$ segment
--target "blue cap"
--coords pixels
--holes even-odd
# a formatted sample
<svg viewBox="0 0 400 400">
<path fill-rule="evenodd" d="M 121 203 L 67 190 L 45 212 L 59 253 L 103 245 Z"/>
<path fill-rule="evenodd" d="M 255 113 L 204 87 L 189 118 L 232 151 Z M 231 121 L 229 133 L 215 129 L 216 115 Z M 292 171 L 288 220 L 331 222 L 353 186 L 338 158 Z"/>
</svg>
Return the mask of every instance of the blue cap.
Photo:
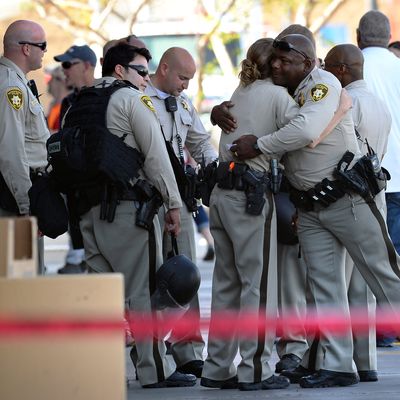
<svg viewBox="0 0 400 400">
<path fill-rule="evenodd" d="M 96 66 L 97 58 L 93 50 L 87 45 L 79 46 L 74 45 L 69 48 L 66 52 L 60 55 L 54 56 L 54 60 L 61 62 L 68 61 L 75 59 L 77 59 L 88 62 L 93 66 Z"/>
</svg>

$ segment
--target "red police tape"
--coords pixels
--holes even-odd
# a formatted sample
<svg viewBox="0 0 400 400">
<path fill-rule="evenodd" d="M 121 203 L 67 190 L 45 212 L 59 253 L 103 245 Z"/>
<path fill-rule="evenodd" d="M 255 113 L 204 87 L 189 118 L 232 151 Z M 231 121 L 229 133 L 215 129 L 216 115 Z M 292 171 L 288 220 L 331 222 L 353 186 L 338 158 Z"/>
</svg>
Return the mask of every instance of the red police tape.
<svg viewBox="0 0 400 400">
<path fill-rule="evenodd" d="M 386 310 L 378 310 L 375 318 L 368 317 L 366 310 L 358 309 L 353 309 L 351 313 L 351 319 L 332 310 L 325 310 L 321 316 L 310 310 L 304 320 L 292 315 L 286 315 L 282 318 L 249 312 L 238 313 L 226 311 L 213 313 L 213 317 L 211 321 L 205 317 L 200 320 L 200 327 L 202 331 L 221 337 L 229 337 L 233 335 L 248 337 L 268 331 L 276 331 L 277 336 L 284 335 L 285 331 L 307 332 L 308 335 L 329 332 L 338 335 L 348 332 L 349 326 L 356 332 L 360 334 L 367 332 L 373 322 L 383 330 L 392 330 L 400 332 L 400 321 L 399 314 Z M 0 315 L 0 339 L 37 334 L 61 335 L 68 334 L 106 334 L 124 330 L 127 326 L 126 322 L 112 316 L 103 318 L 93 317 L 87 318 L 66 316 L 26 318 Z M 198 322 L 198 316 L 188 313 L 178 317 L 173 313 L 163 313 L 149 314 L 130 312 L 125 317 L 128 321 L 129 327 L 136 339 L 140 339 L 153 336 L 164 337 L 173 328 L 176 335 L 188 333 Z"/>
</svg>

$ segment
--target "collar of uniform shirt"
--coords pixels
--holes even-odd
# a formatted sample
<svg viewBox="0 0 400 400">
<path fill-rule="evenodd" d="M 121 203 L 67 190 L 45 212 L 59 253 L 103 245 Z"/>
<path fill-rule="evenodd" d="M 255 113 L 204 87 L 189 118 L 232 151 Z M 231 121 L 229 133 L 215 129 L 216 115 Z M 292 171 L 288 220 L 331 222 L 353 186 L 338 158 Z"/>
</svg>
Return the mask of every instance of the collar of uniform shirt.
<svg viewBox="0 0 400 400">
<path fill-rule="evenodd" d="M 171 96 L 171 95 L 164 92 L 158 89 L 154 86 L 153 87 L 156 92 L 158 97 L 163 100 Z"/>
</svg>

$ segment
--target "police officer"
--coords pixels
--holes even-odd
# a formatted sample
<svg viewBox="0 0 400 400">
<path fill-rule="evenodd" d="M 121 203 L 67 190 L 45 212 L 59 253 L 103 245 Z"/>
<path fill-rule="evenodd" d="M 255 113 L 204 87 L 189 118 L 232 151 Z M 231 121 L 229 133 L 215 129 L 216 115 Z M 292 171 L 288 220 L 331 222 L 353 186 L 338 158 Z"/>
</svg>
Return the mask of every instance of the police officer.
<svg viewBox="0 0 400 400">
<path fill-rule="evenodd" d="M 287 378 L 274 375 L 268 363 L 270 358 L 276 333 L 271 328 L 267 332 L 254 330 L 251 335 L 242 336 L 240 330 L 227 337 L 219 337 L 214 328 L 221 320 L 220 312 L 237 312 L 239 316 L 249 313 L 253 315 L 277 315 L 277 269 L 276 226 L 274 203 L 271 188 L 267 182 L 272 158 L 277 161 L 277 155 L 267 156 L 263 155 L 241 163 L 229 149 L 233 141 L 238 138 L 245 132 L 251 131 L 258 137 L 280 128 L 297 115 L 298 106 L 282 87 L 274 85 L 269 77 L 268 61 L 272 48 L 273 39 L 260 39 L 251 45 L 243 62 L 240 74 L 240 84 L 233 94 L 231 100 L 234 105 L 231 110 L 238 124 L 237 128 L 231 133 L 222 132 L 219 147 L 219 166 L 217 172 L 217 184 L 212 193 L 210 201 L 210 212 L 211 230 L 215 240 L 216 260 L 213 277 L 212 294 L 211 319 L 208 343 L 208 352 L 201 381 L 202 386 L 214 388 L 239 388 L 240 390 L 279 389 L 287 387 L 289 383 Z M 259 207 L 258 211 L 253 213 L 249 210 L 251 191 L 258 186 L 261 190 L 254 205 Z M 239 349 L 241 360 L 237 368 L 232 364 Z M 247 176 L 255 178 L 246 186 Z"/>
<path fill-rule="evenodd" d="M 151 313 L 151 283 L 154 279 L 155 269 L 162 263 L 160 230 L 157 218 L 153 219 L 153 229 L 147 230 L 136 225 L 136 201 L 124 196 L 119 200 L 112 224 L 99 218 L 101 205 L 96 205 L 81 217 L 80 225 L 84 241 L 86 261 L 91 271 L 99 273 L 108 272 L 119 272 L 125 275 L 125 303 L 127 309 L 139 313 Z M 166 208 L 165 222 L 167 230 L 175 235 L 179 233 L 180 225 L 179 209 L 181 204 L 178 190 L 162 137 L 154 108 L 149 97 L 133 87 L 126 87 L 118 90 L 111 95 L 106 114 L 107 126 L 111 133 L 123 138 L 126 144 L 140 151 L 145 157 L 143 168 L 139 170 L 140 178 L 151 183 L 160 193 Z M 187 375 L 176 372 L 166 358 L 166 349 L 162 338 L 150 337 L 145 340 L 141 338 L 135 340 L 137 353 L 136 367 L 139 380 L 143 387 L 150 388 L 181 386 L 193 386 L 197 379 L 192 375 Z M 145 86 L 148 79 L 148 68 L 149 52 L 145 49 L 138 49 L 123 43 L 110 49 L 105 56 L 103 64 L 103 78 L 96 82 L 95 87 L 107 87 L 116 80 L 126 80 L 137 86 Z"/>
<path fill-rule="evenodd" d="M 200 164 L 203 156 L 207 164 L 217 158 L 217 154 L 210 141 L 210 136 L 206 131 L 192 103 L 183 91 L 188 88 L 189 82 L 194 76 L 196 69 L 195 62 L 187 50 L 177 47 L 172 47 L 163 54 L 157 69 L 145 91 L 152 101 L 159 117 L 165 139 L 170 142 L 180 163 L 184 164 L 183 148 L 185 145 L 191 156 Z M 200 378 L 203 363 L 202 356 L 204 344 L 200 331 L 199 323 L 195 322 L 185 336 L 176 336 L 172 331 L 171 342 L 171 350 L 178 368 L 182 372 L 193 373 Z M 180 253 L 186 255 L 195 263 L 196 258 L 195 249 L 195 236 L 192 216 L 192 212 L 185 206 L 180 209 L 182 230 L 178 238 L 178 248 Z M 191 315 L 199 317 L 199 306 L 197 295 L 192 302 L 190 308 Z M 164 258 L 171 248 L 170 241 L 165 233 L 163 246 Z"/>
<path fill-rule="evenodd" d="M 366 142 L 375 150 L 381 162 L 387 149 L 387 144 L 391 126 L 391 117 L 387 106 L 367 88 L 367 84 L 363 79 L 363 70 L 364 58 L 360 48 L 350 44 L 337 45 L 330 50 L 325 59 L 325 69 L 336 76 L 353 100 L 352 114 L 359 145 L 362 153 L 366 154 L 368 150 Z M 365 335 L 353 331 L 354 343 L 354 358 L 361 381 L 374 381 L 378 380 L 377 373 L 376 336 L 374 321 L 371 321 L 369 333 Z M 352 261 L 346 258 L 346 276 L 350 279 L 348 291 L 349 305 L 366 311 L 365 318 L 369 318 L 374 314 L 376 302 L 372 293 Z M 386 217 L 386 209 L 384 191 L 381 191 L 375 198 L 378 207 Z"/>
<path fill-rule="evenodd" d="M 346 116 L 329 135 L 322 140 L 315 149 L 305 147 L 311 141 L 317 138 L 321 129 L 332 116 L 339 103 L 340 84 L 333 75 L 315 68 L 315 53 L 311 42 L 302 35 L 288 35 L 275 43 L 272 59 L 272 78 L 275 84 L 286 86 L 295 99 L 304 98 L 304 103 L 298 116 L 282 129 L 261 138 L 251 135 L 246 135 L 236 141 L 232 149 L 241 158 L 250 158 L 263 153 L 287 152 L 285 156 L 285 166 L 299 212 L 298 234 L 307 265 L 309 282 L 318 314 L 322 315 L 333 308 L 346 318 L 350 319 L 345 280 L 344 259 L 346 248 L 379 302 L 387 305 L 396 314 L 400 300 L 400 275 L 398 257 L 388 237 L 385 221 L 373 201 L 367 201 L 358 194 L 348 189 L 333 192 L 329 206 L 321 204 L 320 197 L 314 195 L 326 177 L 325 185 L 341 187 L 335 180 L 333 173 L 346 150 L 351 151 L 357 160 L 360 156 L 351 116 Z M 307 387 L 347 386 L 357 383 L 359 379 L 353 365 L 353 349 L 350 325 L 340 337 L 322 327 L 321 344 L 324 357 L 319 372 L 300 378 L 300 386 Z M 314 197 L 312 201 L 305 192 L 313 188 Z"/>
<path fill-rule="evenodd" d="M 42 27 L 33 21 L 19 20 L 12 23 L 7 29 L 4 36 L 4 55 L 0 59 L 0 104 L 1 108 L 0 119 L 0 216 L 29 215 L 29 204 L 28 191 L 31 186 L 31 181 L 39 170 L 43 169 L 47 165 L 46 142 L 49 134 L 43 110 L 38 98 L 37 89 L 35 94 L 31 89 L 26 74 L 42 67 L 42 60 L 47 46 L 45 33 Z M 44 272 L 43 259 L 43 237 L 39 241 L 39 271 Z"/>
</svg>

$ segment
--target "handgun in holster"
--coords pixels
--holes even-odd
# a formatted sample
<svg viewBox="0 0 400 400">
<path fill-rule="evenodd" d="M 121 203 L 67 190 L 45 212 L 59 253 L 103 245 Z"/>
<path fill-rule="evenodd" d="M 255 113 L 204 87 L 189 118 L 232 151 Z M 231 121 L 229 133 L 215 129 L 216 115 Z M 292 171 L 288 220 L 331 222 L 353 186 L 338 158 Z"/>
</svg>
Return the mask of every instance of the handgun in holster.
<svg viewBox="0 0 400 400">
<path fill-rule="evenodd" d="M 196 192 L 196 198 L 201 200 L 205 206 L 209 206 L 211 193 L 216 183 L 216 172 L 218 165 L 217 159 L 206 166 L 205 163 L 204 153 L 202 159 L 198 173 L 197 187 Z"/>
<path fill-rule="evenodd" d="M 118 192 L 116 187 L 109 183 L 105 183 L 102 196 L 100 203 L 100 220 L 106 220 L 110 223 L 114 221 L 117 206 L 119 202 L 118 199 Z"/>
<path fill-rule="evenodd" d="M 354 153 L 347 151 L 339 162 L 337 166 L 334 171 L 334 175 L 337 179 L 341 181 L 345 188 L 346 189 L 354 192 L 360 195 L 364 198 L 366 198 L 370 196 L 368 184 L 365 179 L 364 176 L 357 171 L 357 168 L 349 168 L 349 166 L 354 157 Z"/>
<path fill-rule="evenodd" d="M 190 165 L 185 165 L 185 172 L 186 182 L 184 186 L 180 190 L 181 195 L 182 199 L 186 206 L 189 212 L 196 212 L 198 209 L 198 204 L 196 198 L 197 186 L 197 182 L 198 178 L 195 169 Z"/>
<path fill-rule="evenodd" d="M 141 179 L 139 179 L 135 185 L 135 187 L 141 194 L 142 199 L 136 213 L 136 218 L 135 225 L 150 231 L 153 227 L 153 222 L 154 218 L 163 202 L 162 198 L 160 194 L 157 189 L 146 181 Z"/>
<path fill-rule="evenodd" d="M 242 180 L 248 185 L 245 191 L 246 197 L 246 212 L 251 215 L 260 215 L 264 207 L 266 201 L 264 195 L 267 189 L 267 183 L 265 177 L 265 173 L 248 169 L 242 176 Z"/>
</svg>

